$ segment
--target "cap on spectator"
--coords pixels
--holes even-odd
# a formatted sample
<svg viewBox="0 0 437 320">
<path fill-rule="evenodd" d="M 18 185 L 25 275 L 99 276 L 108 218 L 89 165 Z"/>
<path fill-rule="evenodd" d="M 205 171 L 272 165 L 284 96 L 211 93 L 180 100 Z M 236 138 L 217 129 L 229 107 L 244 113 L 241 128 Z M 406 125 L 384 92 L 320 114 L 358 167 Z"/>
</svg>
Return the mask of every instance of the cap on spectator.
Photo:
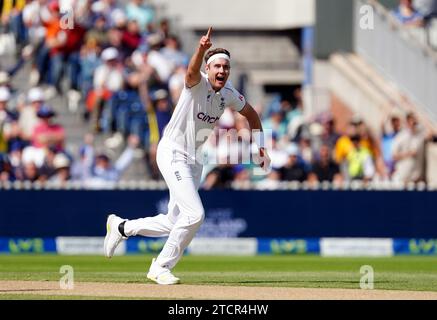
<svg viewBox="0 0 437 320">
<path fill-rule="evenodd" d="M 36 87 L 34 87 L 29 90 L 27 98 L 30 103 L 37 102 L 41 102 L 45 100 L 45 97 L 43 92 L 40 88 Z"/>
<path fill-rule="evenodd" d="M 403 113 L 399 110 L 395 110 L 391 112 L 390 113 L 390 119 L 400 119 L 404 118 L 404 117 Z"/>
<path fill-rule="evenodd" d="M 126 15 L 122 9 L 116 8 L 118 9 L 114 9 L 111 14 L 111 18 L 115 25 L 124 24 L 127 20 L 127 19 Z"/>
<path fill-rule="evenodd" d="M 7 102 L 10 98 L 11 96 L 9 88 L 2 86 L 4 87 L 0 87 L 0 102 Z"/>
<path fill-rule="evenodd" d="M 102 60 L 107 61 L 113 60 L 117 58 L 119 54 L 118 50 L 116 48 L 112 47 L 108 48 L 106 48 L 106 49 L 102 51 L 101 56 Z"/>
<path fill-rule="evenodd" d="M 312 136 L 318 136 L 322 135 L 322 134 L 324 130 L 322 125 L 316 122 L 315 122 L 311 124 L 309 128 L 309 131 Z"/>
<path fill-rule="evenodd" d="M 299 153 L 299 149 L 297 145 L 293 143 L 289 145 L 286 149 L 287 154 L 290 156 L 297 156 Z"/>
<path fill-rule="evenodd" d="M 95 13 L 99 13 L 103 12 L 105 8 L 105 3 L 104 5 L 103 1 L 95 1 L 91 6 L 91 11 Z"/>
<path fill-rule="evenodd" d="M 47 105 L 42 105 L 39 109 L 37 113 L 37 116 L 40 118 L 48 118 L 52 117 L 56 115 L 55 111 L 53 110 L 51 106 Z"/>
<path fill-rule="evenodd" d="M 168 98 L 168 94 L 167 90 L 163 89 L 160 89 L 156 91 L 153 96 L 155 101 L 164 99 Z"/>
<path fill-rule="evenodd" d="M 53 165 L 55 169 L 68 168 L 70 165 L 70 161 L 66 155 L 62 153 L 58 153 L 54 158 L 53 163 Z"/>
<path fill-rule="evenodd" d="M 362 123 L 363 123 L 363 119 L 358 115 L 354 115 L 351 120 L 350 123 L 354 125 L 358 125 Z"/>
<path fill-rule="evenodd" d="M 148 36 L 147 41 L 148 43 L 151 47 L 156 46 L 162 43 L 162 36 L 156 33 Z"/>
<path fill-rule="evenodd" d="M 23 149 L 23 145 L 22 143 L 18 141 L 14 141 L 10 146 L 9 148 L 9 152 L 21 151 Z"/>
<path fill-rule="evenodd" d="M 10 80 L 10 77 L 8 73 L 4 71 L 0 71 L 0 86 L 2 86 L 8 84 Z"/>
</svg>

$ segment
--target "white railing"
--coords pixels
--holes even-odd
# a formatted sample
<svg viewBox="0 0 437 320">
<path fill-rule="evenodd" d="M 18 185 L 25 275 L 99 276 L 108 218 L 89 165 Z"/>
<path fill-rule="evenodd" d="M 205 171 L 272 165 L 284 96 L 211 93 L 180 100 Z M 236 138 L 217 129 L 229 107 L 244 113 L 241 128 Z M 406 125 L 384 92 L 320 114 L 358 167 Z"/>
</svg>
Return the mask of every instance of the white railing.
<svg viewBox="0 0 437 320">
<path fill-rule="evenodd" d="M 246 181 L 242 182 L 234 182 L 230 189 L 233 190 L 274 191 L 288 190 L 289 191 L 379 191 L 437 191 L 437 184 L 413 183 L 406 184 L 388 181 L 374 181 L 370 182 L 356 181 L 337 183 L 326 182 L 314 183 L 291 181 L 293 182 L 280 181 L 269 183 L 264 183 Z M 65 190 L 63 191 L 85 190 L 168 190 L 164 181 L 159 181 L 143 180 L 139 181 L 133 180 L 125 180 L 114 183 L 107 183 L 93 184 L 76 181 L 68 181 L 62 184 L 58 183 L 48 182 L 43 183 L 26 181 L 6 182 L 0 182 L 0 192 L 7 190 Z"/>
</svg>

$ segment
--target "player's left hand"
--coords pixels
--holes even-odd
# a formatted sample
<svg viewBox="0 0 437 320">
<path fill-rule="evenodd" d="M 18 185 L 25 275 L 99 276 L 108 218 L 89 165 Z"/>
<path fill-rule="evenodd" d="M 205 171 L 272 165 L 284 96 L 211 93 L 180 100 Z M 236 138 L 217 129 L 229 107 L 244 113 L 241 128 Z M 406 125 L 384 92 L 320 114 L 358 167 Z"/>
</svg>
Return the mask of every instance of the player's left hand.
<svg viewBox="0 0 437 320">
<path fill-rule="evenodd" d="M 263 148 L 259 148 L 260 166 L 264 171 L 268 172 L 271 168 L 271 160 L 267 152 L 267 149 L 262 147 Z"/>
</svg>

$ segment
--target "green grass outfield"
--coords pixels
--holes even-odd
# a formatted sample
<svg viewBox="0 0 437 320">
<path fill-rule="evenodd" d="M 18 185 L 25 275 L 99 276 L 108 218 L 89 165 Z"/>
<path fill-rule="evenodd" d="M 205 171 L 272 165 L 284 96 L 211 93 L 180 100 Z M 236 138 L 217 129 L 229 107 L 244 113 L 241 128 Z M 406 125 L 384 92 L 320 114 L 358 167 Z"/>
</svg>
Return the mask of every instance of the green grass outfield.
<svg viewBox="0 0 437 320">
<path fill-rule="evenodd" d="M 361 277 L 360 266 L 369 265 L 374 269 L 374 289 L 384 289 L 429 291 L 437 291 L 437 257 L 415 256 L 399 256 L 388 258 L 327 258 L 309 255 L 301 256 L 274 256 L 234 257 L 202 256 L 184 256 L 175 269 L 174 274 L 181 278 L 183 284 L 210 285 L 256 286 L 283 287 L 330 288 L 351 288 L 358 289 Z M 61 265 L 71 265 L 74 269 L 74 275 L 75 281 L 137 283 L 149 283 L 145 276 L 153 256 L 133 255 L 116 257 L 109 259 L 99 256 L 24 255 L 0 255 L 0 280 L 49 280 L 58 281 L 62 275 L 59 272 Z"/>
</svg>

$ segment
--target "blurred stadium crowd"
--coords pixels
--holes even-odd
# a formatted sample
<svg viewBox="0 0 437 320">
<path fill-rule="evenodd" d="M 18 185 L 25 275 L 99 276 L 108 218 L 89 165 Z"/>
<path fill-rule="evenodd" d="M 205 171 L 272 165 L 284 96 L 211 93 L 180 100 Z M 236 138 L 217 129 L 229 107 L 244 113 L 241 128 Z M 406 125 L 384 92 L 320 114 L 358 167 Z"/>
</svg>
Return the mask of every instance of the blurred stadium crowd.
<svg viewBox="0 0 437 320">
<path fill-rule="evenodd" d="M 163 19 L 158 21 L 154 7 L 141 0 L 131 0 L 119 5 L 114 0 L 64 0 L 1 0 L 0 4 L 2 44 L 9 43 L 11 50 L 3 45 L 1 54 L 15 52 L 14 65 L 2 66 L 0 73 L 0 181 L 51 181 L 62 184 L 66 181 L 80 181 L 97 185 L 120 180 L 133 159 L 135 150 L 145 150 L 145 161 L 150 179 L 159 180 L 160 176 L 155 160 L 156 147 L 182 90 L 189 57 L 183 50 L 179 38 L 173 34 L 170 21 Z M 264 188 L 276 189 L 284 180 L 313 183 L 327 181 L 339 184 L 352 181 L 398 181 L 402 183 L 425 181 L 425 143 L 430 137 L 423 129 L 414 114 L 390 114 L 382 125 L 382 136 L 375 136 L 361 118 L 354 117 L 343 132 L 339 132 L 334 118 L 329 114 L 322 114 L 312 120 L 305 117 L 301 88 L 297 88 L 291 101 L 281 99 L 256 108 L 263 120 L 263 128 L 272 130 L 273 139 L 271 153 L 273 170 L 265 177 L 253 175 L 253 164 L 206 163 L 204 175 L 203 189 L 225 188 L 251 181 Z M 228 159 L 232 152 L 241 153 L 245 146 L 250 148 L 251 142 L 248 136 L 240 133 L 248 125 L 242 117 L 227 110 L 220 120 L 215 134 L 205 145 L 205 158 Z M 69 133 L 56 120 L 56 111 L 49 103 L 55 96 L 67 96 L 68 105 L 62 107 L 81 114 L 91 130 L 85 137 L 78 154 L 71 154 L 64 146 Z M 392 13 L 404 23 L 419 26 L 423 24 L 424 16 L 412 7 L 411 1 L 402 0 L 398 9 Z M 94 143 L 96 136 L 106 135 L 105 146 L 110 149 L 125 145 L 124 151 L 115 162 L 106 153 L 96 153 Z M 15 87 L 10 83 L 20 69 L 31 64 L 29 77 L 30 91 Z M 229 142 L 228 129 L 237 129 L 237 138 Z"/>
</svg>

